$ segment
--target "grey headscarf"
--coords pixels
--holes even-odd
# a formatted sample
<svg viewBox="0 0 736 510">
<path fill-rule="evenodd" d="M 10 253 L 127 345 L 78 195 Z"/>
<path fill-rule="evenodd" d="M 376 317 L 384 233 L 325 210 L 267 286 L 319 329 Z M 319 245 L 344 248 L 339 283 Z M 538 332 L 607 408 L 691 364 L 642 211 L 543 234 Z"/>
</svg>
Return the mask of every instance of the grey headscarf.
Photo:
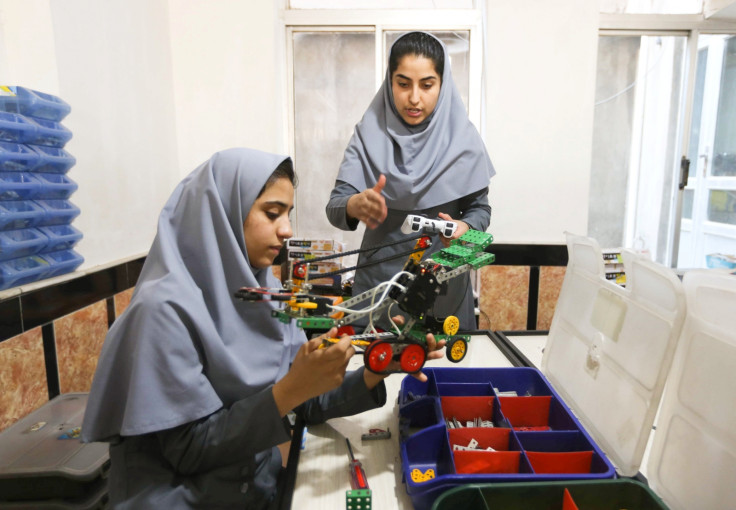
<svg viewBox="0 0 736 510">
<path fill-rule="evenodd" d="M 178 185 L 160 215 L 157 233 L 136 286 L 130 305 L 109 331 L 99 361 L 88 402 L 82 433 L 85 441 L 99 441 L 122 435 L 136 435 L 170 428 L 207 416 L 222 407 L 258 392 L 284 375 L 292 358 L 305 338 L 303 332 L 270 318 L 271 303 L 245 303 L 234 298 L 233 293 L 242 286 L 279 286 L 269 269 L 255 269 L 249 265 L 243 232 L 243 222 L 268 178 L 285 157 L 247 149 L 231 149 L 217 153 L 195 170 Z"/>
<path fill-rule="evenodd" d="M 345 152 L 337 178 L 361 191 L 376 184 L 381 174 L 385 174 L 387 179 L 383 194 L 389 208 L 407 211 L 425 209 L 449 202 L 486 188 L 495 172 L 480 135 L 469 119 L 461 98 L 452 79 L 449 55 L 446 46 L 438 39 L 443 49 L 445 62 L 440 93 L 435 109 L 428 119 L 417 126 L 410 126 L 403 121 L 394 104 L 390 72 L 387 68 L 385 80 L 355 130 Z"/>
</svg>

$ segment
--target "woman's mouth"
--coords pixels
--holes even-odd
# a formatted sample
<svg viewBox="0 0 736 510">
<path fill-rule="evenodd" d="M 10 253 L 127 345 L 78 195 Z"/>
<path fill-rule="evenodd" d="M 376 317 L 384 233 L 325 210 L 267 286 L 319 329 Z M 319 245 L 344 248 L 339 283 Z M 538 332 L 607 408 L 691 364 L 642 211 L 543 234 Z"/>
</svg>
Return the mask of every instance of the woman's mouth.
<svg viewBox="0 0 736 510">
<path fill-rule="evenodd" d="M 422 110 L 420 109 L 413 109 L 409 108 L 411 109 L 406 109 L 407 115 L 410 117 L 417 117 L 421 116 L 422 112 Z"/>
</svg>

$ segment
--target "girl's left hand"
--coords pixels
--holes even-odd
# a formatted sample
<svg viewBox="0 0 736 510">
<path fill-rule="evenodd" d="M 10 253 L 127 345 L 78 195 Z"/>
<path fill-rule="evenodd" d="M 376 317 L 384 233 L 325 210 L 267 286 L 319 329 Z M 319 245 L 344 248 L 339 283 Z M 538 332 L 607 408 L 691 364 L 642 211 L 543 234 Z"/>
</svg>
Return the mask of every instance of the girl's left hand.
<svg viewBox="0 0 736 510">
<path fill-rule="evenodd" d="M 456 239 L 460 237 L 464 234 L 469 230 L 469 225 L 461 220 L 454 220 L 450 215 L 440 212 L 438 215 L 442 220 L 455 222 L 457 225 L 457 229 L 452 238 L 447 238 L 441 235 L 439 236 L 442 243 L 444 247 L 449 247 L 451 239 Z"/>
</svg>

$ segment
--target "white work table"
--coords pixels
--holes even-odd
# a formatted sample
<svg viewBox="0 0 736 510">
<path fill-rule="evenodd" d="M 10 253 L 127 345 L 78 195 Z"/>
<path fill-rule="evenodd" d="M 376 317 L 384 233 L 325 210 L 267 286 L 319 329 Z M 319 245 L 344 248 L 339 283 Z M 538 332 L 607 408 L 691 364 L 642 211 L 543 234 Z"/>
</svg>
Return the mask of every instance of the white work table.
<svg viewBox="0 0 736 510">
<path fill-rule="evenodd" d="M 547 338 L 547 334 L 517 334 L 517 332 L 502 333 L 505 337 L 520 353 L 524 355 L 533 367 L 541 370 L 541 365 L 543 353 Z"/>
<path fill-rule="evenodd" d="M 399 453 L 398 396 L 404 374 L 394 374 L 386 379 L 387 401 L 383 407 L 349 417 L 333 419 L 322 425 L 308 427 L 304 444 L 299 457 L 292 503 L 292 508 L 323 510 L 345 508 L 346 492 L 350 487 L 348 451 L 345 438 L 349 439 L 356 459 L 362 462 L 373 497 L 372 506 L 373 510 L 411 510 L 413 506 L 402 482 L 402 471 Z M 460 363 L 451 363 L 446 357 L 428 363 L 427 367 L 512 367 L 511 363 L 487 334 L 472 335 L 466 357 Z M 373 428 L 391 430 L 391 439 L 361 440 L 361 435 Z M 362 356 L 355 356 L 348 367 L 349 371 L 363 365 Z"/>
</svg>

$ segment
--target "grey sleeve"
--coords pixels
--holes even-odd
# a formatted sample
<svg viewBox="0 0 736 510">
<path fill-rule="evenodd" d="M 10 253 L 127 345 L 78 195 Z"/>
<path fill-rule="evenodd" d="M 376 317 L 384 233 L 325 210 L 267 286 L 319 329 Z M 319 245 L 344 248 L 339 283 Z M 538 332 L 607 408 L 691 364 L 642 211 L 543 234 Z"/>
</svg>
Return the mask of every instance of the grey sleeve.
<svg viewBox="0 0 736 510">
<path fill-rule="evenodd" d="M 228 465 L 291 439 L 290 427 L 286 418 L 281 418 L 272 393 L 272 386 L 268 386 L 258 393 L 235 403 L 229 408 L 223 408 L 212 414 L 199 420 L 155 433 L 164 456 L 179 474 L 190 475 Z"/>
<path fill-rule="evenodd" d="M 329 221 L 332 225 L 342 230 L 356 230 L 360 220 L 353 218 L 348 218 L 346 210 L 348 200 L 352 196 L 360 192 L 351 185 L 342 181 L 337 181 L 330 195 L 330 197 L 325 209 L 326 214 Z"/>
<path fill-rule="evenodd" d="M 280 417 L 272 392 L 272 385 L 249 398 L 238 401 L 229 408 L 223 408 L 200 420 L 155 433 L 164 456 L 177 472 L 184 475 L 190 475 L 231 464 L 291 439 L 291 429 L 287 418 Z M 363 367 L 347 373 L 342 385 L 338 388 L 306 402 L 294 410 L 309 424 L 321 423 L 333 417 L 352 415 L 384 405 L 386 401 L 386 390 L 383 381 L 372 390 L 366 388 L 363 378 Z"/>
<path fill-rule="evenodd" d="M 491 208 L 488 198 L 488 189 L 486 188 L 461 198 L 459 202 L 461 214 L 461 220 L 468 224 L 471 229 L 485 232 L 490 225 L 491 213 Z"/>
<path fill-rule="evenodd" d="M 386 389 L 383 381 L 370 391 L 366 388 L 363 377 L 364 367 L 347 373 L 342 385 L 338 388 L 306 402 L 295 409 L 296 414 L 302 417 L 308 425 L 322 423 L 329 419 L 342 416 L 350 416 L 368 410 L 383 406 L 386 402 Z"/>
</svg>

